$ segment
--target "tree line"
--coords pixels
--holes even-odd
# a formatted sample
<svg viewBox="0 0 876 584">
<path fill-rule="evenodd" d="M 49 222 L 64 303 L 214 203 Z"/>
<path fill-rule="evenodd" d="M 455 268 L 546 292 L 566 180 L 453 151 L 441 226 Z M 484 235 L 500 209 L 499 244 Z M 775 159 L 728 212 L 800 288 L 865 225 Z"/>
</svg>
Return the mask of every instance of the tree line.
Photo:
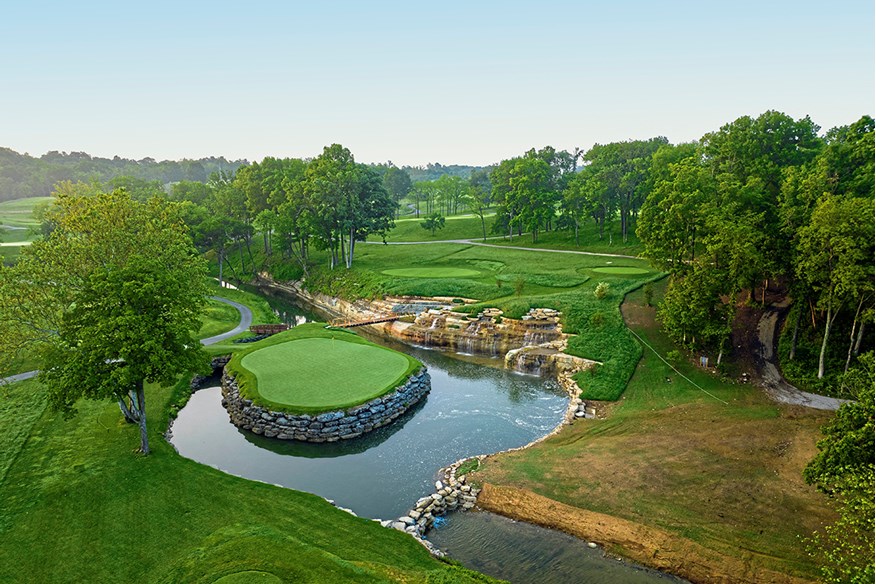
<svg viewBox="0 0 876 584">
<path fill-rule="evenodd" d="M 133 160 L 119 157 L 107 158 L 95 157 L 83 152 L 62 152 L 52 151 L 38 157 L 18 153 L 11 149 L 0 147 L 0 201 L 50 195 L 58 182 L 69 181 L 105 184 L 118 177 L 130 177 L 139 181 L 154 182 L 164 185 L 180 181 L 191 181 L 206 182 L 210 175 L 219 172 L 232 173 L 239 167 L 248 163 L 244 160 L 227 160 L 223 157 L 207 157 L 195 160 L 185 159 L 178 161 L 157 161 L 151 158 Z"/>
</svg>

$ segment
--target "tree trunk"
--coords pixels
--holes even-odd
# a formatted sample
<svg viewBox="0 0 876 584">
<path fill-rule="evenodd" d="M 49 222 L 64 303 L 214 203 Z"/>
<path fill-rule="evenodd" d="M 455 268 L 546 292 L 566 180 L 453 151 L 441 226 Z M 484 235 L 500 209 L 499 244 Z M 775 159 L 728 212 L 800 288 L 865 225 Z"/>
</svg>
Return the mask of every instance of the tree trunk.
<svg viewBox="0 0 876 584">
<path fill-rule="evenodd" d="M 825 368 L 825 357 L 829 334 L 833 321 L 837 315 L 833 314 L 831 303 L 828 307 L 825 325 L 825 331 L 819 358 L 818 374 L 816 378 L 823 379 Z"/>
<path fill-rule="evenodd" d="M 483 239 L 486 243 L 487 238 L 485 225 L 485 221 L 483 211 L 480 215 L 482 225 Z"/>
<path fill-rule="evenodd" d="M 799 326 L 804 308 L 801 306 L 797 311 L 794 323 L 794 327 L 792 335 L 791 344 L 788 357 L 788 361 L 793 361 L 795 356 L 796 345 L 798 337 L 799 330 Z"/>
<path fill-rule="evenodd" d="M 845 365 L 844 372 L 848 372 L 855 343 L 856 331 L 864 300 L 864 296 L 862 295 L 859 301 L 856 311 L 850 335 L 850 342 Z M 863 322 L 861 328 L 863 330 Z"/>
<path fill-rule="evenodd" d="M 576 247 L 580 247 L 579 240 L 579 223 L 577 217 L 575 220 L 575 227 L 574 231 L 575 235 L 575 243 Z"/>
<path fill-rule="evenodd" d="M 118 398 L 118 403 L 121 411 L 127 423 L 137 423 L 138 421 L 137 417 L 135 413 L 131 411 L 126 402 L 124 397 Z"/>
<path fill-rule="evenodd" d="M 118 401 L 127 420 L 138 424 L 140 429 L 140 445 L 139 452 L 146 454 L 150 454 L 146 421 L 146 414 L 144 384 L 142 380 L 137 382 L 135 389 L 128 390 L 128 396 L 131 403 L 130 409 L 125 405 L 123 397 Z"/>
<path fill-rule="evenodd" d="M 853 351 L 853 356 L 858 356 L 860 349 L 866 324 L 866 322 L 862 319 L 861 325 L 859 328 L 856 342 Z"/>
<path fill-rule="evenodd" d="M 219 277 L 220 289 L 224 286 L 223 274 L 224 256 L 224 248 L 220 248 L 218 251 L 219 259 Z"/>
<path fill-rule="evenodd" d="M 354 230 L 351 226 L 349 236 L 349 251 L 347 255 L 347 261 L 346 265 L 347 269 L 351 268 L 353 260 L 354 246 L 355 237 L 354 236 Z"/>
</svg>

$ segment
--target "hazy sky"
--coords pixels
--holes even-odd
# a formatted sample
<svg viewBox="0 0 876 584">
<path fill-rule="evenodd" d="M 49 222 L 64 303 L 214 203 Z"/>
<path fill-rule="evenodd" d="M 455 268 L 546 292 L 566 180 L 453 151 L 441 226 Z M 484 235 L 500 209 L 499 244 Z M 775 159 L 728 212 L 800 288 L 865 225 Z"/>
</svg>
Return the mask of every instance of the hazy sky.
<svg viewBox="0 0 876 584">
<path fill-rule="evenodd" d="M 692 140 L 738 117 L 778 109 L 796 118 L 808 115 L 825 130 L 874 113 L 874 0 L 691 1 L 365 2 L 318 1 L 300 2 L 53 2 L 4 0 L 0 5 L 0 145 L 37 156 L 49 150 L 84 151 L 94 155 L 175 159 L 213 155 L 258 160 L 265 156 L 316 156 L 324 145 L 340 141 L 362 162 L 489 164 L 546 144 L 568 149 L 612 141 L 665 135 L 673 142 Z"/>
</svg>

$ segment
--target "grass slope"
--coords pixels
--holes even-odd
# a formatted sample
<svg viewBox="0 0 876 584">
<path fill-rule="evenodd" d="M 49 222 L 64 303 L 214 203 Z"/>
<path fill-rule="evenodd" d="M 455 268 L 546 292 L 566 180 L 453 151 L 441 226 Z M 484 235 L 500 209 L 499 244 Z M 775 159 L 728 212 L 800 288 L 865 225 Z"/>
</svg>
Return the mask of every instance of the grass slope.
<svg viewBox="0 0 876 584">
<path fill-rule="evenodd" d="M 271 409 L 293 413 L 314 413 L 333 409 L 353 407 L 388 392 L 422 366 L 420 362 L 406 355 L 376 345 L 350 332 L 336 329 L 325 329 L 323 323 L 307 323 L 254 343 L 233 346 L 235 354 L 226 369 L 236 376 L 241 395 Z M 327 341 L 329 346 L 313 344 L 301 347 L 305 356 L 295 355 L 297 341 L 302 339 Z M 266 394 L 261 391 L 262 375 L 268 383 L 268 390 Z M 259 352 L 263 357 L 253 362 L 249 360 Z M 373 369 L 367 360 L 382 363 Z M 300 391 L 302 395 L 292 395 L 289 390 Z M 339 360 L 333 357 L 338 353 L 344 353 Z M 319 367 L 312 367 L 308 362 L 319 363 Z M 357 345 L 368 352 L 346 345 Z M 388 359 L 380 362 L 375 357 Z"/>
<path fill-rule="evenodd" d="M 71 420 L 46 409 L 45 388 L 35 381 L 21 382 L 0 388 L 0 582 L 213 582 L 224 577 L 224 581 L 367 582 L 492 582 L 486 576 L 436 561 L 408 536 L 337 510 L 319 497 L 234 477 L 180 457 L 161 435 L 169 418 L 189 397 L 185 378 L 174 389 L 147 387 L 147 404 L 153 454 L 146 458 L 131 453 L 138 442 L 138 428 L 123 422 L 115 403 L 82 401 Z M 224 322 L 229 329 L 237 320 Z M 252 295 L 239 294 L 237 301 Z"/>
<path fill-rule="evenodd" d="M 831 517 L 825 497 L 803 483 L 801 471 L 814 453 L 820 427 L 831 414 L 798 407 L 781 407 L 769 401 L 758 387 L 728 383 L 685 362 L 677 367 L 687 376 L 725 403 L 717 400 L 685 381 L 647 348 L 621 401 L 611 407 L 607 419 L 579 421 L 556 436 L 532 448 L 488 459 L 475 476 L 478 481 L 523 488 L 566 504 L 659 528 L 730 556 L 747 558 L 753 564 L 814 579 L 819 572 L 799 540 L 809 535 Z M 629 295 L 624 309 L 629 325 L 662 355 L 676 349 L 655 323 L 653 308 L 645 308 L 642 291 Z M 662 293 L 663 285 L 657 285 L 655 297 Z"/>
<path fill-rule="evenodd" d="M 302 338 L 254 351 L 241 359 L 240 364 L 256 376 L 259 394 L 268 401 L 281 404 L 288 408 L 315 411 L 342 409 L 363 403 L 381 395 L 398 385 L 409 368 L 409 360 L 405 355 L 376 346 L 347 342 L 341 338 Z"/>
</svg>

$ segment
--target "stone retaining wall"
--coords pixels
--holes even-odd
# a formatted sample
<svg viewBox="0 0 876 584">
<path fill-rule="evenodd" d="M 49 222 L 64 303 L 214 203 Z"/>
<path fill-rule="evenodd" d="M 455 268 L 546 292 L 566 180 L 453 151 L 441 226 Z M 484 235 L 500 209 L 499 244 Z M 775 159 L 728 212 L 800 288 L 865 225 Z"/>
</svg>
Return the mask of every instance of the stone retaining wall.
<svg viewBox="0 0 876 584">
<path fill-rule="evenodd" d="M 392 422 L 420 400 L 431 388 L 430 376 L 424 367 L 392 392 L 358 406 L 344 410 L 331 411 L 316 415 L 280 413 L 254 404 L 252 400 L 241 398 L 235 378 L 225 372 L 222 378 L 222 404 L 228 412 L 232 423 L 245 430 L 273 438 L 321 443 L 355 438 Z"/>
</svg>

